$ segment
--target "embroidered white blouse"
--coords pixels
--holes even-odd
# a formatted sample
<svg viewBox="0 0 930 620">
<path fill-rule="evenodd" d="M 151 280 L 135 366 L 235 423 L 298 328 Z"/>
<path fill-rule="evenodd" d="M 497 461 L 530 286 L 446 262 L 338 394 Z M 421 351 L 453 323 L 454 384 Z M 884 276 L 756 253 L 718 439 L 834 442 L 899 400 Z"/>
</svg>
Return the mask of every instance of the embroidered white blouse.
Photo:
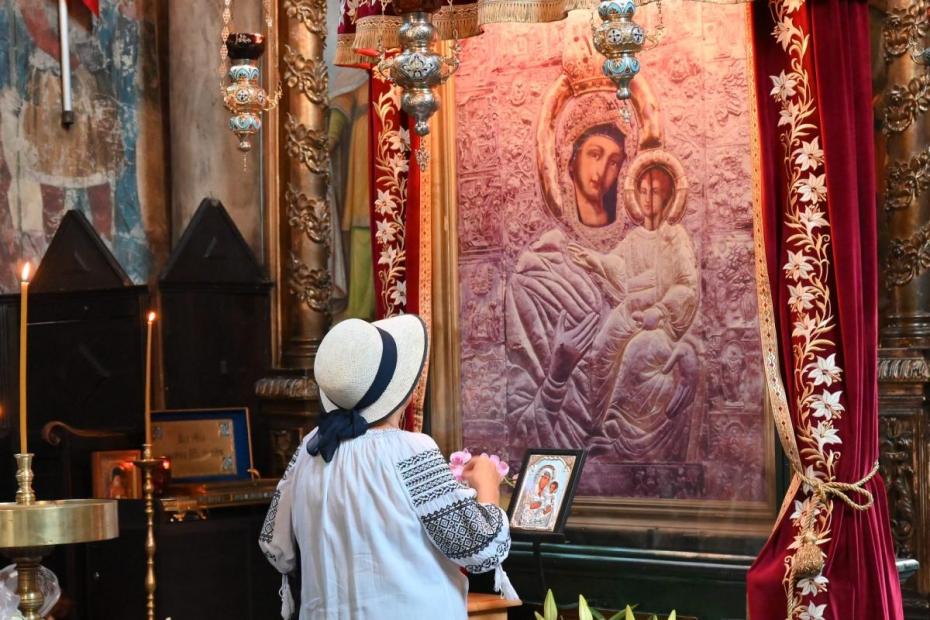
<svg viewBox="0 0 930 620">
<path fill-rule="evenodd" d="M 467 580 L 458 567 L 477 573 L 497 569 L 496 586 L 511 598 L 517 598 L 499 565 L 509 554 L 510 538 L 507 516 L 498 505 L 477 503 L 475 491 L 456 481 L 435 442 L 429 436 L 392 429 L 371 429 L 363 436 L 342 442 L 330 464 L 307 453 L 306 443 L 314 433 L 308 435 L 297 450 L 275 492 L 260 537 L 259 546 L 276 569 L 285 575 L 296 570 L 299 551 L 301 579 L 300 620 L 377 618 L 415 620 L 465 620 Z M 282 615 L 287 619 L 289 591 L 282 585 Z"/>
</svg>

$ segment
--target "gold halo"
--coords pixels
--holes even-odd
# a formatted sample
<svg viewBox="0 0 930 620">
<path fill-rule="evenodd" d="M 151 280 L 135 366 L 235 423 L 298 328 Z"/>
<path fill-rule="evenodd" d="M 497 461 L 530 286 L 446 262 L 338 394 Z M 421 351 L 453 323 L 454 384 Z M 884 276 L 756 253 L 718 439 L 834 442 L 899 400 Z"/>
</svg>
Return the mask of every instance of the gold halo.
<svg viewBox="0 0 930 620">
<path fill-rule="evenodd" d="M 639 153 L 629 166 L 623 185 L 624 204 L 630 217 L 638 224 L 645 220 L 638 200 L 637 183 L 642 174 L 650 168 L 657 167 L 661 168 L 667 172 L 673 181 L 674 195 L 671 203 L 667 208 L 664 221 L 673 224 L 679 221 L 684 213 L 684 208 L 687 200 L 688 182 L 683 166 L 678 158 L 663 149 L 651 149 Z"/>
</svg>

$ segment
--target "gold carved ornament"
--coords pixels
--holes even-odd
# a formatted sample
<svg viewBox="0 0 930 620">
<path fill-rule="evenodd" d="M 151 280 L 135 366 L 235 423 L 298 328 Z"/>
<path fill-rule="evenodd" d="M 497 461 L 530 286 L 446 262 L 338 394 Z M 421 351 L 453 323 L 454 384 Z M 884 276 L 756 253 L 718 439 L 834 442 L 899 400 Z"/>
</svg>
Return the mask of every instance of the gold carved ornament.
<svg viewBox="0 0 930 620">
<path fill-rule="evenodd" d="M 332 223 L 326 199 L 326 190 L 330 177 L 329 137 L 326 131 L 309 126 L 314 116 L 304 117 L 288 111 L 284 124 L 284 154 L 302 170 L 297 177 L 290 178 L 284 195 L 285 213 L 291 229 L 298 233 L 301 243 L 289 252 L 285 270 L 288 288 L 300 304 L 331 319 L 332 277 L 326 265 L 330 251 Z M 321 48 L 325 41 L 326 4 L 321 0 L 285 0 L 282 6 L 288 18 L 301 25 L 302 36 L 295 36 L 291 28 L 291 45 L 285 44 L 282 57 L 283 81 L 291 93 L 291 111 L 323 107 L 328 104 L 328 70 L 322 57 L 307 57 L 307 48 L 301 48 L 299 44 L 307 34 L 319 39 Z M 303 239 L 322 248 L 324 257 L 322 266 L 308 264 Z M 314 390 L 315 386 L 301 385 L 298 390 L 302 393 Z M 321 183 L 315 184 L 312 180 L 313 176 Z"/>
</svg>

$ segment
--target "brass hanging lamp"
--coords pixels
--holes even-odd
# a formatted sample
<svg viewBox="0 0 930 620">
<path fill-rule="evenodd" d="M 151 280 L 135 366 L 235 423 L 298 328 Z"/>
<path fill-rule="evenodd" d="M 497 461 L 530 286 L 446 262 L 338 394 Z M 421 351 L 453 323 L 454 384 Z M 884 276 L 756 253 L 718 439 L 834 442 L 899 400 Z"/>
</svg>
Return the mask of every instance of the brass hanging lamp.
<svg viewBox="0 0 930 620">
<path fill-rule="evenodd" d="M 595 49 L 606 57 L 602 67 L 603 72 L 617 87 L 616 95 L 619 100 L 631 99 L 630 82 L 640 70 L 640 62 L 636 55 L 642 50 L 646 41 L 645 30 L 632 20 L 636 8 L 633 0 L 603 0 L 598 6 L 598 14 L 602 20 L 600 24 L 593 28 L 593 38 Z"/>
<path fill-rule="evenodd" d="M 260 84 L 260 72 L 258 62 L 265 50 L 265 36 L 259 33 L 230 32 L 229 26 L 231 19 L 231 0 L 224 0 L 223 20 L 220 71 L 229 81 L 221 87 L 222 101 L 231 115 L 228 121 L 228 126 L 238 139 L 238 149 L 244 154 L 250 151 L 252 147 L 250 140 L 262 127 L 262 113 L 272 110 L 277 106 L 282 94 L 282 88 L 279 84 L 274 94 L 269 96 Z M 270 0 L 264 0 L 265 20 L 270 32 L 272 24 L 270 6 Z M 231 58 L 232 65 L 228 66 Z"/>
</svg>

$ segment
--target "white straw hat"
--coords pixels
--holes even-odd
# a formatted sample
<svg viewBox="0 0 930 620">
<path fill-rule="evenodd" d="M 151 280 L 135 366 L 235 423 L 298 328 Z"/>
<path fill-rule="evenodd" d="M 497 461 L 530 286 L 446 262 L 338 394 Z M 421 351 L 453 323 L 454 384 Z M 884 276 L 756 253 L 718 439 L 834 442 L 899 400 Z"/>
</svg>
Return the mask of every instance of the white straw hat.
<svg viewBox="0 0 930 620">
<path fill-rule="evenodd" d="M 359 319 L 348 319 L 337 324 L 328 332 L 319 346 L 314 365 L 314 375 L 320 391 L 320 398 L 325 412 L 356 409 L 363 400 L 375 399 L 365 407 L 358 409 L 358 413 L 370 424 L 378 422 L 396 411 L 407 402 L 421 376 L 428 350 L 427 330 L 424 322 L 417 315 L 407 314 L 370 323 Z"/>
</svg>

